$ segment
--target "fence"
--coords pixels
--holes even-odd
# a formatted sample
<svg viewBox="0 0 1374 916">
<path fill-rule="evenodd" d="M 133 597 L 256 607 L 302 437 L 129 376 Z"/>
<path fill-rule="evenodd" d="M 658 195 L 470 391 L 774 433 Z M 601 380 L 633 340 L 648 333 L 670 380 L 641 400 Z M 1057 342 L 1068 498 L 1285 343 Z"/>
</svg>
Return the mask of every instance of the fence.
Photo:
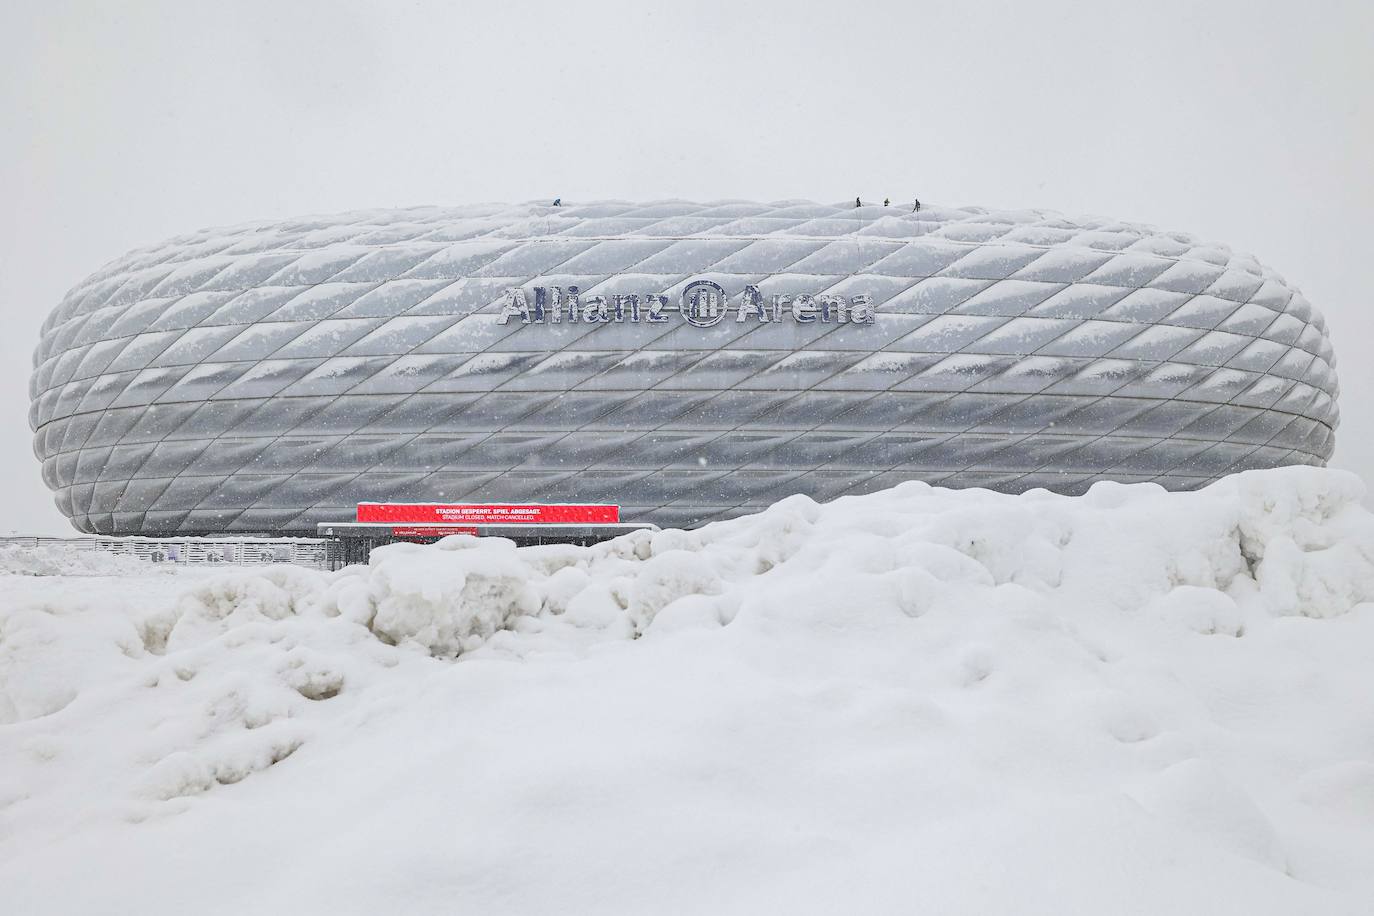
<svg viewBox="0 0 1374 916">
<path fill-rule="evenodd" d="M 133 537 L 42 537 L 0 536 L 0 546 L 49 547 L 107 552 L 116 555 L 130 556 L 149 561 L 192 565 L 251 565 L 287 564 L 324 569 L 332 568 L 337 562 L 338 545 L 330 540 L 305 538 L 172 538 L 164 539 Z"/>
</svg>

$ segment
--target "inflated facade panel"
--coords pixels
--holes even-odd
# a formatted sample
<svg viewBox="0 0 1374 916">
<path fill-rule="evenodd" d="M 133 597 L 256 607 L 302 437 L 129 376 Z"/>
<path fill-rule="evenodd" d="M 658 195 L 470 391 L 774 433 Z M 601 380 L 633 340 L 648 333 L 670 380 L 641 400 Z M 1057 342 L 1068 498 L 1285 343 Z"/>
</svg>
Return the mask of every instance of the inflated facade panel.
<svg viewBox="0 0 1374 916">
<path fill-rule="evenodd" d="M 689 526 L 754 510 L 797 491 L 823 500 L 918 479 L 945 486 L 1081 491 L 1097 480 L 1154 481 L 1172 489 L 1193 488 L 1240 469 L 1326 462 L 1337 420 L 1334 358 L 1321 316 L 1281 276 L 1226 247 L 1134 224 L 1023 211 L 741 202 L 615 202 L 554 207 L 543 203 L 376 211 L 203 231 L 130 253 L 76 286 L 44 324 L 32 379 L 34 445 L 59 506 L 82 531 L 123 534 L 311 533 L 316 522 L 350 518 L 357 501 L 616 502 L 627 520 Z"/>
</svg>

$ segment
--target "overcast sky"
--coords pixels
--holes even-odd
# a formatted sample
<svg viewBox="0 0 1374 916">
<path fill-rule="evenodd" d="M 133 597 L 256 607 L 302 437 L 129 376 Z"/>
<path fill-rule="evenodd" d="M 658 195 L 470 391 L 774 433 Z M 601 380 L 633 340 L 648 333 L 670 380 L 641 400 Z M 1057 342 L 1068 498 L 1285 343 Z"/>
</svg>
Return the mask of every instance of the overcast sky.
<svg viewBox="0 0 1374 916">
<path fill-rule="evenodd" d="M 1374 361 L 1369 355 L 1374 255 L 1374 6 L 1373 2 L 1111 2 L 672 3 L 503 3 L 196 2 L 72 3 L 0 1 L 0 253 L 0 473 L 6 497 L 0 532 L 70 533 L 40 479 L 27 422 L 27 380 L 41 319 L 79 279 L 131 248 L 204 226 L 368 207 L 554 198 L 902 199 L 1105 215 L 1188 231 L 1253 253 L 1303 290 L 1331 323 L 1343 388 L 1336 464 L 1374 476 Z"/>
</svg>

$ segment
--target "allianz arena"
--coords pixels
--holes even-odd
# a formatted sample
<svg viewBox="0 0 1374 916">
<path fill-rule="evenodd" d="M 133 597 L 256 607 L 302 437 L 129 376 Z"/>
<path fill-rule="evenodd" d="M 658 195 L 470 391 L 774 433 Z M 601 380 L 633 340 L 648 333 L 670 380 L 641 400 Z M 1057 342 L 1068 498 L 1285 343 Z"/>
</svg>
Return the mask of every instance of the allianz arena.
<svg viewBox="0 0 1374 916">
<path fill-rule="evenodd" d="M 350 518 L 357 502 L 619 503 L 624 519 L 684 527 L 754 511 L 794 492 L 824 500 L 917 479 L 944 486 L 1079 492 L 1103 478 L 1191 489 L 1238 470 L 1327 461 L 1338 417 L 1333 353 L 1321 316 L 1281 276 L 1227 247 L 1135 224 L 1030 211 L 676 200 L 644 203 L 530 204 L 373 211 L 201 231 L 130 253 L 78 284 L 44 323 L 31 383 L 34 446 L 59 507 L 81 531 L 105 534 L 314 533 L 317 523 Z"/>
</svg>

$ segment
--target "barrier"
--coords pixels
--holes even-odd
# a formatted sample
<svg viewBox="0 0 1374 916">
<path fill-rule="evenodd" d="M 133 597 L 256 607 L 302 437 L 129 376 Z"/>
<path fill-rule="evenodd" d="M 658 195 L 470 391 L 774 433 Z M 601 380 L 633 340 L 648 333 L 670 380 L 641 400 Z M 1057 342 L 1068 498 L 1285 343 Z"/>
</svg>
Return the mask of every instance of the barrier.
<svg viewBox="0 0 1374 916">
<path fill-rule="evenodd" d="M 327 538 L 175 538 L 159 539 L 135 537 L 52 537 L 0 536 L 0 546 L 55 547 L 72 550 L 89 550 L 134 557 L 156 563 L 164 562 L 186 565 L 222 565 L 245 566 L 287 564 L 329 570 L 336 565 L 337 544 Z"/>
</svg>

